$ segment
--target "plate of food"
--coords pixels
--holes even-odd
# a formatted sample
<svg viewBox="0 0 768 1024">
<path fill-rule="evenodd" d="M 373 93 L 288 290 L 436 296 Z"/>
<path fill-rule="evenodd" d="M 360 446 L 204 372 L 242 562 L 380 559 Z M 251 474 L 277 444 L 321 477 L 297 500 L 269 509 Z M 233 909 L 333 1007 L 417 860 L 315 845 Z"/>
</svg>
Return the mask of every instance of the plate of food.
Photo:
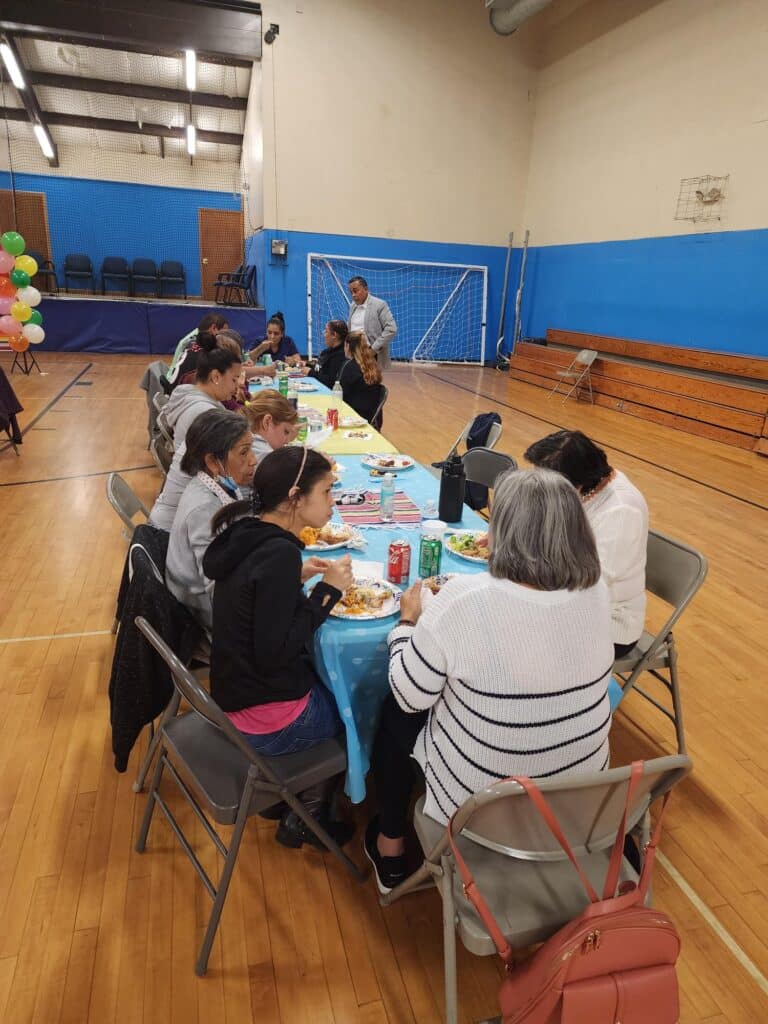
<svg viewBox="0 0 768 1024">
<path fill-rule="evenodd" d="M 427 589 L 431 594 L 435 595 L 439 593 L 442 588 L 450 579 L 454 578 L 458 574 L 452 573 L 442 573 L 427 578 L 423 580 L 423 587 Z"/>
<path fill-rule="evenodd" d="M 489 556 L 488 540 L 486 532 L 479 531 L 463 530 L 451 534 L 446 538 L 445 545 L 450 552 L 460 558 L 477 563 L 487 563 Z"/>
<path fill-rule="evenodd" d="M 316 384 L 305 380 L 301 380 L 292 385 L 293 389 L 298 392 L 316 392 L 318 389 Z"/>
<path fill-rule="evenodd" d="M 384 580 L 368 578 L 355 578 L 354 585 L 347 590 L 331 612 L 332 617 L 357 621 L 381 619 L 398 613 L 402 591 L 397 587 Z"/>
<path fill-rule="evenodd" d="M 340 426 L 344 428 L 363 428 L 367 426 L 367 422 L 364 418 L 357 416 L 343 417 L 340 422 Z"/>
<path fill-rule="evenodd" d="M 367 441 L 373 439 L 373 434 L 370 432 L 362 430 L 349 430 L 344 432 L 343 436 L 347 439 L 358 440 L 363 440 Z"/>
<path fill-rule="evenodd" d="M 362 457 L 362 464 L 371 469 L 387 472 L 388 471 L 402 471 L 412 468 L 415 464 L 415 460 L 407 455 L 393 454 L 370 454 Z"/>
<path fill-rule="evenodd" d="M 303 528 L 300 533 L 300 538 L 308 551 L 327 551 L 339 549 L 345 547 L 352 538 L 355 532 L 353 528 L 345 524 L 330 522 L 319 530 L 308 526 Z"/>
</svg>

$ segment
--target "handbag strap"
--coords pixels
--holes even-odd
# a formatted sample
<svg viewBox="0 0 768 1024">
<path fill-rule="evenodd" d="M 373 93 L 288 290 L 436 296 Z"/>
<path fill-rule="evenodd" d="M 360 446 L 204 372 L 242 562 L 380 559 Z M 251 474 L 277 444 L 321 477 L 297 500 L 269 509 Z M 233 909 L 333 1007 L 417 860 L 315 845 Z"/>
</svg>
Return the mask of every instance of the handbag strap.
<svg viewBox="0 0 768 1024">
<path fill-rule="evenodd" d="M 623 856 L 624 844 L 627 827 L 627 822 L 634 794 L 643 770 L 643 761 L 634 761 L 631 766 L 631 771 L 623 814 L 613 847 L 603 892 L 603 900 L 613 897 L 616 893 Z"/>
<path fill-rule="evenodd" d="M 663 819 L 671 794 L 669 790 L 664 796 L 651 837 L 645 848 L 643 862 L 637 889 L 639 896 L 639 901 L 644 901 L 649 887 L 653 871 L 657 847 L 661 836 Z"/>
</svg>

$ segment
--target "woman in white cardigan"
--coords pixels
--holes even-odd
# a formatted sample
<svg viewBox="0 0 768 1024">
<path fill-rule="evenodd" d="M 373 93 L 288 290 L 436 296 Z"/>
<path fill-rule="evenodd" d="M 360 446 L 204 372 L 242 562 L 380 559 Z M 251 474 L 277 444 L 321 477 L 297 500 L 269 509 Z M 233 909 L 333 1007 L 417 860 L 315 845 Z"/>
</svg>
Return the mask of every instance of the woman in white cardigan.
<svg viewBox="0 0 768 1024">
<path fill-rule="evenodd" d="M 564 430 L 549 435 L 529 447 L 525 454 L 526 460 L 537 467 L 551 469 L 564 475 L 579 491 L 586 515 L 596 539 L 602 574 L 610 591 L 615 657 L 620 658 L 631 650 L 642 635 L 646 608 L 645 574 L 648 533 L 648 508 L 642 494 L 623 473 L 611 467 L 603 450 L 581 432 Z"/>
<path fill-rule="evenodd" d="M 212 583 L 206 577 L 202 568 L 203 557 L 212 539 L 211 521 L 215 513 L 225 505 L 239 499 L 238 488 L 251 484 L 257 460 L 252 448 L 252 433 L 242 415 L 222 409 L 213 409 L 197 417 L 187 432 L 185 450 L 180 463 L 181 471 L 191 478 L 179 501 L 170 532 L 165 572 L 167 588 L 187 607 L 210 635 L 212 618 Z"/>
<path fill-rule="evenodd" d="M 413 780 L 413 757 L 423 769 L 426 785 L 425 812 L 443 824 L 470 795 L 498 780 L 515 774 L 543 778 L 574 770 L 601 770 L 608 766 L 610 713 L 607 688 L 613 662 L 609 598 L 600 570 L 596 547 L 576 490 L 560 475 L 544 470 L 506 473 L 495 488 L 489 531 L 489 574 L 454 576 L 437 595 L 424 600 L 420 582 L 402 595 L 400 624 L 389 635 L 391 694 L 385 702 L 371 760 L 376 785 L 377 815 L 368 826 L 363 848 L 374 867 L 380 891 L 387 892 L 405 878 L 404 839 Z"/>
</svg>

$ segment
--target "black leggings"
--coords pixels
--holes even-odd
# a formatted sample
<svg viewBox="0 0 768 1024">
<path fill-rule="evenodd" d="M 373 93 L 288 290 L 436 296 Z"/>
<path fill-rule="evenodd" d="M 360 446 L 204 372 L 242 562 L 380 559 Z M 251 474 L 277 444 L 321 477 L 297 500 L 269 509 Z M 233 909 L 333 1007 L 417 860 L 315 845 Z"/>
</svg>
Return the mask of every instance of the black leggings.
<svg viewBox="0 0 768 1024">
<path fill-rule="evenodd" d="M 399 838 L 405 835 L 411 794 L 416 775 L 421 769 L 411 756 L 417 736 L 427 720 L 428 712 L 407 713 L 402 710 L 391 693 L 385 699 L 371 757 L 371 766 L 375 782 L 379 827 L 380 833 L 389 838 Z"/>
<path fill-rule="evenodd" d="M 614 643 L 614 654 L 615 660 L 618 660 L 630 652 L 636 645 L 637 641 L 630 643 Z"/>
</svg>

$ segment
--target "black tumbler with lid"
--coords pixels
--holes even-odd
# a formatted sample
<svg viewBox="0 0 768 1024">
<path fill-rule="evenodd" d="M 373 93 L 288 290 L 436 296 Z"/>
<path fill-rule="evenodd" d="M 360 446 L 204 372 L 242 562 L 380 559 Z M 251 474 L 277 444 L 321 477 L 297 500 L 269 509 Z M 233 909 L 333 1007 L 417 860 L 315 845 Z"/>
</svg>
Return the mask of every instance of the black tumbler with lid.
<svg viewBox="0 0 768 1024">
<path fill-rule="evenodd" d="M 462 458 L 456 454 L 452 454 L 443 466 L 441 474 L 439 502 L 439 519 L 447 523 L 456 523 L 462 519 L 465 493 L 466 479 Z"/>
</svg>

